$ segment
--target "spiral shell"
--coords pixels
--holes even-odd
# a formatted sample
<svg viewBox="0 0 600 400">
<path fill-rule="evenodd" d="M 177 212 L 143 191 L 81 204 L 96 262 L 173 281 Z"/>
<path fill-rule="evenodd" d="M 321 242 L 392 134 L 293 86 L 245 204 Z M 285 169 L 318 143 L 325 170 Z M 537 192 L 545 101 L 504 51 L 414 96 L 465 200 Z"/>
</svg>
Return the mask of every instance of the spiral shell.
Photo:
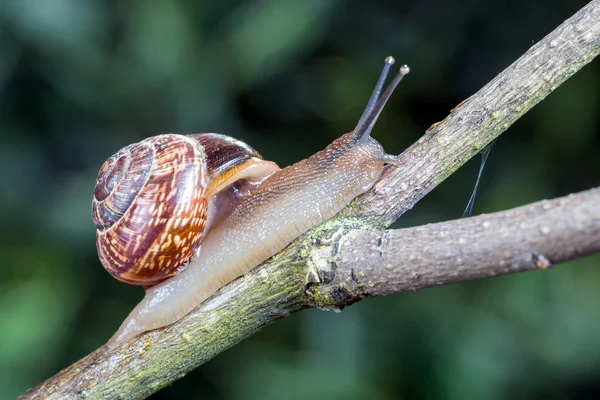
<svg viewBox="0 0 600 400">
<path fill-rule="evenodd" d="M 271 173 L 276 165 L 266 161 L 250 146 L 233 138 L 212 133 L 186 135 L 166 134 L 148 138 L 138 143 L 127 146 L 108 159 L 101 167 L 97 178 L 92 206 L 92 214 L 97 230 L 97 248 L 100 259 L 105 269 L 118 279 L 129 284 L 152 286 L 182 271 L 196 253 L 205 234 L 210 197 L 239 179 L 251 178 L 258 165 L 267 166 L 266 173 Z"/>
<path fill-rule="evenodd" d="M 203 148 L 194 139 L 179 135 L 167 134 L 149 138 L 123 148 L 104 163 L 99 171 L 92 208 L 93 217 L 97 228 L 97 247 L 100 260 L 106 269 L 118 279 L 127 283 L 147 286 L 155 284 L 175 274 L 189 261 L 200 242 L 207 215 L 207 201 L 205 197 L 208 177 Z"/>
</svg>

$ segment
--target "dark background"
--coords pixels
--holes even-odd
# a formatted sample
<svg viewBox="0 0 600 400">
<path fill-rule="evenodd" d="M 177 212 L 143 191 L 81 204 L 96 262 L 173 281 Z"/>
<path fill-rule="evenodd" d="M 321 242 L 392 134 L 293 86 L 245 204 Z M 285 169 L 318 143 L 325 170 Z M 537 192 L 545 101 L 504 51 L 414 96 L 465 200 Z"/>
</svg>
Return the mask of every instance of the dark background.
<svg viewBox="0 0 600 400">
<path fill-rule="evenodd" d="M 90 212 L 95 176 L 102 162 L 124 145 L 161 132 L 223 132 L 249 143 L 268 158 L 284 166 L 308 156 L 355 126 L 387 54 L 411 66 L 412 72 L 401 84 L 373 132 L 389 153 L 398 153 L 419 138 L 429 125 L 444 118 L 452 107 L 471 95 L 586 3 L 572 0 L 518 1 L 304 1 L 156 1 L 0 0 L 0 249 L 3 273 L 0 283 L 0 397 L 12 398 L 105 343 L 142 295 L 142 289 L 117 282 L 103 270 L 97 258 Z M 563 399 L 600 396 L 600 259 L 597 255 L 543 272 L 526 273 L 364 301 L 337 314 L 315 310 L 302 312 L 267 328 L 156 394 L 153 398 L 256 399 L 542 398 Z M 600 185 L 600 63 L 595 60 L 514 125 L 496 142 L 483 178 L 473 214 L 502 210 Z M 398 222 L 399 227 L 460 217 L 467 202 L 478 168 L 478 157 L 457 172 Z"/>
</svg>

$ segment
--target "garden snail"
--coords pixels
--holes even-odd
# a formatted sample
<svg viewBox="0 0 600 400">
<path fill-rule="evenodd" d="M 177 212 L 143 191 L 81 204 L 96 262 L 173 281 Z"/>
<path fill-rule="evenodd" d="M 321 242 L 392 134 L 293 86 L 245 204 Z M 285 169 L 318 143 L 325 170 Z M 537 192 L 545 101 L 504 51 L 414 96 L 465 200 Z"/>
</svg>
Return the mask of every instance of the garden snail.
<svg viewBox="0 0 600 400">
<path fill-rule="evenodd" d="M 98 175 L 92 207 L 92 212 L 97 231 L 97 245 L 99 257 L 105 268 L 120 281 L 146 286 L 146 295 L 130 314 L 109 342 L 111 347 L 143 332 L 172 324 L 180 319 L 226 284 L 246 273 L 281 250 L 304 232 L 332 217 L 359 195 L 370 189 L 380 177 L 384 164 L 397 164 L 397 157 L 385 153 L 381 145 L 370 137 L 371 130 L 386 102 L 409 68 L 405 64 L 379 99 L 381 91 L 394 58 L 388 57 L 376 86 L 363 114 L 354 130 L 338 138 L 323 150 L 302 161 L 282 169 L 272 162 L 266 161 L 251 147 L 237 140 L 219 134 L 163 135 L 151 137 L 122 149 L 103 164 Z"/>
</svg>

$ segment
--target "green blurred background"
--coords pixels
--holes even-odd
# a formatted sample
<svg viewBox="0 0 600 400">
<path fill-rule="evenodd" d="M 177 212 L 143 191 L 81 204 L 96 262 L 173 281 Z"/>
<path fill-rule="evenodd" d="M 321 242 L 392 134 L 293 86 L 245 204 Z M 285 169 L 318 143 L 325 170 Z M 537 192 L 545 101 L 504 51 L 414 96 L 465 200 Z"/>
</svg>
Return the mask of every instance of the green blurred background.
<svg viewBox="0 0 600 400">
<path fill-rule="evenodd" d="M 12 398 L 105 343 L 143 293 L 110 277 L 97 261 L 90 211 L 95 176 L 101 163 L 122 146 L 161 132 L 221 132 L 248 142 L 266 157 L 284 166 L 314 153 L 356 124 L 387 54 L 411 66 L 412 72 L 401 84 L 373 133 L 390 153 L 399 153 L 461 101 L 471 95 L 586 2 L 569 0 L 409 1 L 195 1 L 4 0 L 0 2 L 0 246 L 3 261 L 0 288 L 0 398 Z M 484 280 L 361 302 L 337 314 L 315 310 L 302 312 L 271 326 L 204 365 L 152 398 L 257 399 L 350 399 L 600 398 L 600 257 L 595 256 L 550 270 Z M 497 141 L 484 175 L 473 214 L 488 213 L 600 185 L 600 62 L 595 60 L 514 125 Z M 478 157 L 457 172 L 398 222 L 399 227 L 460 217 L 467 202 L 478 168 Z"/>
</svg>

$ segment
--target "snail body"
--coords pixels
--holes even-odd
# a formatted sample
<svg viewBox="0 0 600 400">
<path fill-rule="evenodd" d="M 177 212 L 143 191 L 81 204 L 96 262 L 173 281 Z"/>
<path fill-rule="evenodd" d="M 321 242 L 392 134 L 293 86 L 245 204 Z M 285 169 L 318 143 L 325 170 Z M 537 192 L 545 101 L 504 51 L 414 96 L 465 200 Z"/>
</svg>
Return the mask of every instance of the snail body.
<svg viewBox="0 0 600 400">
<path fill-rule="evenodd" d="M 174 232 L 153 234 L 156 258 L 164 261 L 154 263 L 153 269 L 166 270 L 157 278 L 138 283 L 146 286 L 146 295 L 130 314 L 109 342 L 112 347 L 145 331 L 169 325 L 180 319 L 226 284 L 248 272 L 281 250 L 304 232 L 332 217 L 358 196 L 371 188 L 381 175 L 384 165 L 397 163 L 396 157 L 386 154 L 380 144 L 368 135 L 387 100 L 408 69 L 405 65 L 379 100 L 379 94 L 393 58 L 387 57 L 384 69 L 367 107 L 356 128 L 337 139 L 323 150 L 286 168 L 280 169 L 273 163 L 262 159 L 252 148 L 229 139 L 246 150 L 228 150 L 237 157 L 225 157 L 211 146 L 225 139 L 219 135 L 162 135 L 145 140 L 152 141 L 165 136 L 186 142 L 190 140 L 198 143 L 202 165 L 198 169 L 188 165 L 180 174 L 185 177 L 199 171 L 195 178 L 188 178 L 193 188 L 182 189 L 176 197 L 184 199 L 185 218 L 180 216 L 177 228 L 194 219 L 193 227 L 183 229 L 187 234 L 185 242 L 180 232 L 176 243 L 185 243 L 175 250 L 191 250 L 191 255 L 175 255 L 176 262 L 166 261 L 171 257 L 159 254 L 162 247 L 172 251 L 175 246 Z M 142 255 L 135 260 L 120 262 L 137 271 L 146 271 L 151 263 L 147 257 Z M 107 242 L 103 224 L 96 221 L 98 232 L 97 245 L 101 260 Z M 94 218 L 106 214 L 111 222 L 118 213 L 102 210 L 94 203 Z M 96 188 L 96 201 L 108 192 L 107 188 Z M 103 259 L 112 262 L 128 258 L 125 254 Z M 115 185 L 109 180 L 109 186 L 100 177 L 98 181 L 109 189 Z M 115 164 L 116 153 L 107 163 Z M 125 279 L 120 280 L 132 280 L 130 273 Z M 143 214 L 151 219 L 152 213 Z"/>
</svg>

